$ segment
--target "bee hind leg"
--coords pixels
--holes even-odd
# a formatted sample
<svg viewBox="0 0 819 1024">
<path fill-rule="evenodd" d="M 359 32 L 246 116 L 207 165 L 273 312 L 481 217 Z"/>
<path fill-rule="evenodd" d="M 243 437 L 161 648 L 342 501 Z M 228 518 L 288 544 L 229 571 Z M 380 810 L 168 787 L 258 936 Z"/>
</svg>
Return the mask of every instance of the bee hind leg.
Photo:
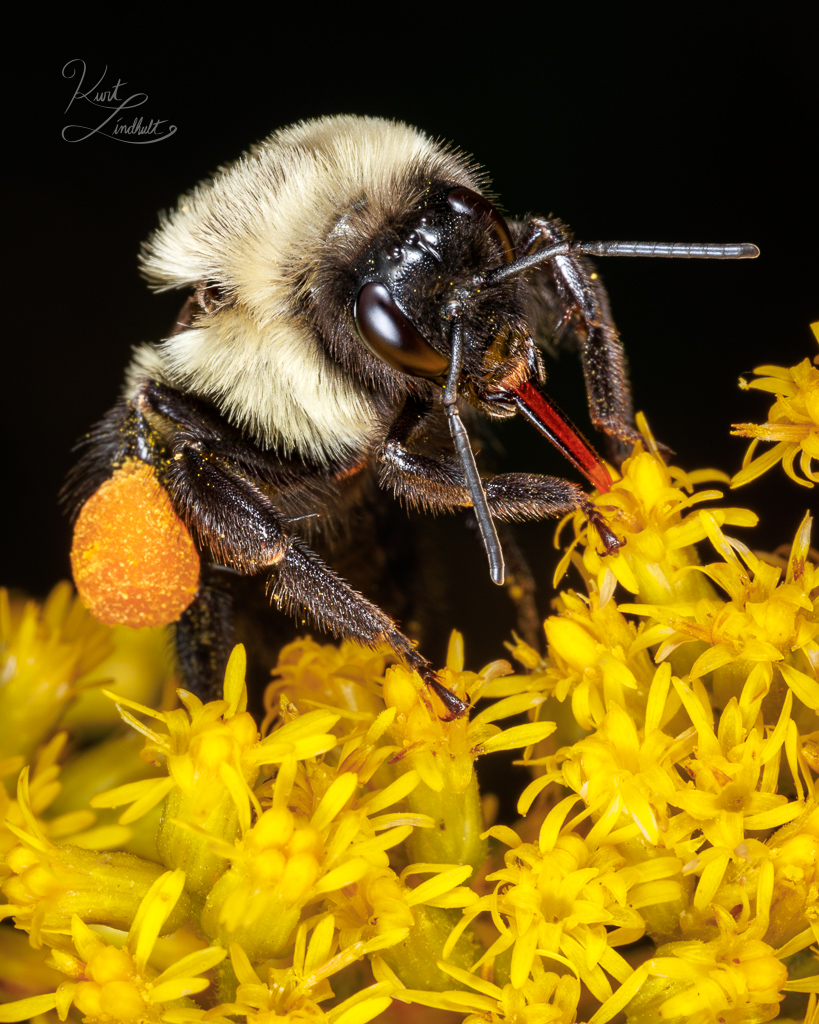
<svg viewBox="0 0 819 1024">
<path fill-rule="evenodd" d="M 199 591 L 194 600 L 175 625 L 176 653 L 184 685 L 203 700 L 221 699 L 222 695 L 225 671 L 234 642 L 233 601 L 229 589 L 222 585 L 214 569 L 203 565 Z"/>
<path fill-rule="evenodd" d="M 450 718 L 464 714 L 468 707 L 439 683 L 432 666 L 399 629 L 390 616 L 344 581 L 296 536 L 286 532 L 284 522 L 268 491 L 249 478 L 233 460 L 210 450 L 207 437 L 194 438 L 182 431 L 173 441 L 171 458 L 166 462 L 164 481 L 175 507 L 204 550 L 209 550 L 215 561 L 244 575 L 270 574 L 269 593 L 277 607 L 295 618 L 306 620 L 335 637 L 350 638 L 372 648 L 384 642 L 444 700 Z"/>
</svg>

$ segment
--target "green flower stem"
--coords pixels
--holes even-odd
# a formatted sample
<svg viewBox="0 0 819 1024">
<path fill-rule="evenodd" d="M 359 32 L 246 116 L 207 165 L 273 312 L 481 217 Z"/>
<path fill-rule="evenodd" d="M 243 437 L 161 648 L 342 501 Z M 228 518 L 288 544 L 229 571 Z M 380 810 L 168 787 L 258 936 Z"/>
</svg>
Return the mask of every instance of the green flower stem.
<svg viewBox="0 0 819 1024">
<path fill-rule="evenodd" d="M 209 834 L 232 843 L 240 833 L 236 807 L 230 795 L 225 790 L 209 809 L 204 821 L 198 807 L 193 807 L 193 800 L 179 786 L 168 794 L 162 819 L 157 836 L 157 849 L 164 865 L 170 869 L 182 868 L 186 875 L 186 890 L 204 899 L 228 865 L 225 858 L 212 852 L 210 838 L 179 823 L 194 821 Z M 201 803 L 201 795 L 194 788 L 193 792 Z"/>
<path fill-rule="evenodd" d="M 237 891 L 247 888 L 247 881 L 239 870 L 232 868 L 221 876 L 208 894 L 201 918 L 202 927 L 211 942 L 228 948 L 231 942 L 237 942 L 254 964 L 273 958 L 279 958 L 287 954 L 292 947 L 293 936 L 300 919 L 303 903 L 288 904 L 282 899 L 272 900 L 267 893 L 259 893 L 258 901 L 264 905 L 264 910 L 249 922 L 243 918 L 232 931 L 225 924 L 222 918 L 223 910 Z M 251 906 L 248 913 L 253 914 L 256 908 Z"/>
<path fill-rule="evenodd" d="M 412 907 L 415 924 L 403 941 L 383 951 L 381 955 L 408 988 L 430 991 L 445 991 L 464 987 L 437 967 L 437 961 L 442 959 L 442 949 L 450 933 L 460 918 L 460 912 L 422 906 Z M 483 952 L 472 930 L 467 928 L 450 954 L 447 963 L 468 970 Z"/>
<path fill-rule="evenodd" d="M 127 853 L 94 851 L 68 845 L 53 848 L 45 859 L 3 882 L 3 891 L 9 903 L 25 909 L 32 908 L 40 930 L 70 933 L 72 915 L 77 914 L 84 923 L 103 924 L 126 931 L 130 928 L 142 900 L 158 877 L 164 874 L 164 867 Z M 184 890 L 164 925 L 161 934 L 169 934 L 198 915 L 189 896 Z M 17 915 L 18 922 L 24 926 L 27 916 L 24 912 Z M 14 868 L 15 858 L 13 852 L 8 857 L 8 866 Z M 44 886 L 50 891 L 43 893 Z"/>
<path fill-rule="evenodd" d="M 438 793 L 422 782 L 406 799 L 413 812 L 426 814 L 432 817 L 436 823 L 434 828 L 415 828 L 408 842 L 409 857 L 412 862 L 458 864 L 469 864 L 477 871 L 486 860 L 487 844 L 481 837 L 484 825 L 477 778 L 473 770 L 472 779 L 464 792 L 456 793 L 446 786 Z"/>
</svg>

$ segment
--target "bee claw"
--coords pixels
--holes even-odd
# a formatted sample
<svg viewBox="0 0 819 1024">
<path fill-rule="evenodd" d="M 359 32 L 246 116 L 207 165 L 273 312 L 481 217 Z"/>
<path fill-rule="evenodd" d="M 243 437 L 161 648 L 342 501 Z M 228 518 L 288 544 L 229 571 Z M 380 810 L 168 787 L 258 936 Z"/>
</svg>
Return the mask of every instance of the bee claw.
<svg viewBox="0 0 819 1024">
<path fill-rule="evenodd" d="M 435 693 L 447 709 L 448 714 L 440 719 L 443 721 L 452 721 L 460 718 L 468 714 L 470 705 L 459 698 L 442 684 L 434 671 L 430 669 L 427 673 L 421 673 L 426 686 Z"/>
</svg>

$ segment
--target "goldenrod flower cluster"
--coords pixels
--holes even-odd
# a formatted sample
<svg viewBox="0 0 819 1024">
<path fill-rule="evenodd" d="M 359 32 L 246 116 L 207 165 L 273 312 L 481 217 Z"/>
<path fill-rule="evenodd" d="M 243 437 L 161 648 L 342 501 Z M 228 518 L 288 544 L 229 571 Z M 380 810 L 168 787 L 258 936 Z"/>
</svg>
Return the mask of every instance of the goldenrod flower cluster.
<svg viewBox="0 0 819 1024">
<path fill-rule="evenodd" d="M 781 461 L 789 477 L 798 484 L 808 487 L 819 481 L 819 470 L 813 468 L 813 462 L 819 460 L 819 368 L 807 358 L 795 367 L 761 366 L 754 371 L 760 378 L 751 382 L 739 381 L 743 388 L 754 388 L 778 395 L 765 424 L 735 424 L 733 434 L 754 438 L 743 462 L 743 469 L 733 477 L 733 486 L 739 486 L 756 478 Z M 760 440 L 777 441 L 776 445 L 758 458 L 752 458 Z M 804 480 L 797 474 L 794 464 L 798 455 Z M 811 326 L 819 341 L 819 322 Z"/>
<path fill-rule="evenodd" d="M 440 681 L 471 706 L 471 715 L 455 719 L 390 652 L 301 640 L 283 649 L 265 698 L 266 718 L 259 725 L 247 711 L 244 650 L 237 646 L 227 667 L 223 699 L 205 703 L 187 691 L 172 692 L 156 637 L 100 627 L 61 584 L 43 606 L 0 598 L 0 849 L 1 854 L 0 1021 L 214 1022 L 363 1024 L 434 1017 L 471 1024 L 603 1024 L 610 1020 L 750 1024 L 777 1018 L 817 1022 L 819 975 L 812 946 L 819 940 L 819 812 L 813 775 L 819 770 L 819 578 L 806 515 L 784 558 L 756 554 L 734 531 L 755 525 L 753 513 L 722 504 L 723 473 L 668 468 L 647 436 L 597 505 L 624 546 L 607 555 L 583 515 L 576 516 L 542 650 L 516 639 L 508 645 L 518 670 L 504 660 L 467 672 L 462 641 L 455 633 Z M 808 360 L 791 370 L 763 366 L 760 386 L 778 395 L 769 427 L 753 435 L 779 443 L 734 478 L 738 485 L 779 459 L 792 478 L 798 453 L 805 483 L 816 482 L 819 376 Z M 493 820 L 498 803 L 479 791 L 475 763 L 512 750 L 531 781 L 512 797 L 508 824 Z M 122 684 L 122 664 L 140 667 Z M 574 590 L 561 582 L 570 568 Z"/>
</svg>

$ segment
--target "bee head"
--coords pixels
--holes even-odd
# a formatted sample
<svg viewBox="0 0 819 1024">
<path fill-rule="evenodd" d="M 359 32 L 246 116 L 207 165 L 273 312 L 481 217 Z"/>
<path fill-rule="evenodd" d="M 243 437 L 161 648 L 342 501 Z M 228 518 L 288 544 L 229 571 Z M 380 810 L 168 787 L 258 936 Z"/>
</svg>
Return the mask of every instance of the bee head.
<svg viewBox="0 0 819 1024">
<path fill-rule="evenodd" d="M 353 315 L 358 338 L 370 353 L 400 373 L 444 383 L 451 365 L 453 326 L 457 321 L 464 337 L 461 393 L 490 416 L 512 414 L 498 398 L 539 372 L 536 351 L 523 321 L 513 278 L 487 286 L 486 273 L 515 259 L 512 237 L 504 217 L 490 201 L 470 188 L 458 185 L 426 196 L 405 220 L 379 235 L 356 261 Z"/>
</svg>

